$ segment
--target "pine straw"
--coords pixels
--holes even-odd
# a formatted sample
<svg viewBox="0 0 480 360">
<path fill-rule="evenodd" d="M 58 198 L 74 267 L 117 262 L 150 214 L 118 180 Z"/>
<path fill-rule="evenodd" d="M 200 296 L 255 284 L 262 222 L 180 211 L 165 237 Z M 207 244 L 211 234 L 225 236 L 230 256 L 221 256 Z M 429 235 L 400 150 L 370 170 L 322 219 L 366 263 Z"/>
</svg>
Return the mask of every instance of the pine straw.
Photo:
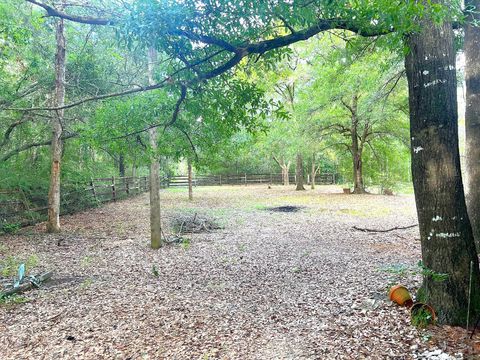
<svg viewBox="0 0 480 360">
<path fill-rule="evenodd" d="M 322 193 L 342 189 L 321 187 L 314 191 L 298 192 L 280 187 L 225 187 L 197 188 L 192 202 L 188 202 L 186 192 L 162 192 L 164 223 L 168 225 L 175 214 L 186 211 L 210 214 L 223 222 L 225 229 L 190 236 L 190 246 L 170 245 L 156 251 L 148 248 L 148 195 L 62 218 L 64 234 L 48 235 L 42 232 L 42 226 L 25 230 L 24 234 L 1 238 L 4 253 L 25 257 L 35 252 L 41 260 L 37 270 L 54 269 L 55 277 L 46 287 L 26 293 L 30 303 L 0 309 L 0 359 L 363 359 L 409 359 L 428 350 L 441 349 L 452 356 L 457 352 L 472 353 L 475 343 L 466 341 L 464 330 L 439 328 L 420 332 L 409 324 L 408 311 L 386 301 L 386 291 L 390 282 L 400 280 L 413 291 L 421 280 L 410 275 L 402 278 L 378 270 L 393 264 L 415 265 L 420 257 L 417 229 L 402 230 L 400 239 L 393 233 L 369 234 L 352 230 L 352 226 L 375 228 L 388 228 L 416 222 L 413 197 L 360 196 Z M 263 210 L 266 206 L 305 205 L 304 211 L 294 213 L 274 213 Z M 153 265 L 160 274 L 157 278 L 152 271 Z"/>
</svg>

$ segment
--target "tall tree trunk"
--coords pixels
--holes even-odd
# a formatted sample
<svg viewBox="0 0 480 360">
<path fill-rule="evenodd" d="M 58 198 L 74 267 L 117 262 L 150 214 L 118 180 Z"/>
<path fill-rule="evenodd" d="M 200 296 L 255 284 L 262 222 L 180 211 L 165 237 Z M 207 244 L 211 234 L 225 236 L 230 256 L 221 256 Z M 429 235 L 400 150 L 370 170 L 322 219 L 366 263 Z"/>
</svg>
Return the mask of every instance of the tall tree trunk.
<svg viewBox="0 0 480 360">
<path fill-rule="evenodd" d="M 192 177 L 192 166 L 191 161 L 189 158 L 187 161 L 188 180 L 188 192 L 189 200 L 193 200 L 193 196 Z"/>
<path fill-rule="evenodd" d="M 285 186 L 289 186 L 290 182 L 289 181 L 289 174 L 290 162 L 286 163 L 284 162 L 282 166 L 283 171 L 284 175 L 284 180 L 283 182 Z"/>
<path fill-rule="evenodd" d="M 52 233 L 60 231 L 60 222 L 59 218 L 60 212 L 60 188 L 61 166 L 62 152 L 63 146 L 62 135 L 63 129 L 62 125 L 64 116 L 64 110 L 62 109 L 57 111 L 52 119 L 52 132 L 51 155 L 52 160 L 50 178 L 50 183 L 48 197 L 48 218 L 46 226 L 47 232 Z M 65 67 L 66 45 L 64 30 L 64 24 L 63 19 L 57 19 L 56 28 L 56 41 L 57 47 L 55 61 L 55 106 L 60 107 L 64 105 L 65 101 Z"/>
<path fill-rule="evenodd" d="M 465 70 L 466 90 L 466 110 L 465 115 L 466 137 L 466 157 L 467 179 L 467 206 L 477 246 L 477 250 L 480 250 L 480 60 L 480 29 L 474 22 L 480 22 L 480 0 L 465 0 L 465 6 L 472 11 L 469 13 L 468 22 L 465 27 L 465 50 L 466 66 Z"/>
<path fill-rule="evenodd" d="M 358 148 L 353 150 L 353 168 L 354 188 L 353 193 L 357 194 L 361 194 L 365 193 L 365 190 L 363 180 L 363 173 L 362 154 L 361 152 Z"/>
<path fill-rule="evenodd" d="M 316 169 L 315 154 L 312 154 L 311 172 L 311 188 L 312 190 L 315 189 L 315 179 L 317 171 Z"/>
<path fill-rule="evenodd" d="M 120 153 L 118 163 L 119 173 L 120 177 L 125 177 L 125 162 L 124 155 Z"/>
<path fill-rule="evenodd" d="M 290 162 L 286 163 L 283 157 L 281 159 L 281 163 L 274 155 L 273 157 L 274 161 L 280 166 L 281 170 L 282 178 L 282 182 L 284 186 L 290 185 L 289 184 L 289 172 Z"/>
<path fill-rule="evenodd" d="M 301 153 L 297 153 L 296 162 L 296 190 L 305 190 L 304 185 L 304 176 L 303 163 L 303 159 Z"/>
<path fill-rule="evenodd" d="M 160 248 L 162 244 L 161 209 L 160 202 L 160 197 L 159 193 L 160 189 L 160 172 L 159 170 L 160 166 L 157 153 L 158 149 L 158 137 L 157 128 L 155 127 L 149 130 L 149 139 L 153 154 L 150 164 L 150 172 L 149 176 L 150 186 L 150 218 L 151 240 L 151 248 L 156 249 Z M 156 60 L 156 52 L 152 47 L 148 51 L 148 77 L 149 85 L 154 84 L 153 73 L 154 64 Z"/>
<path fill-rule="evenodd" d="M 436 273 L 444 273 L 448 275 L 447 280 L 442 282 L 436 281 L 429 275 L 425 275 L 419 294 L 437 311 L 439 322 L 454 325 L 465 325 L 467 320 L 467 309 L 469 302 L 469 278 L 471 264 L 473 269 L 472 288 L 472 315 L 477 316 L 480 310 L 480 282 L 477 256 L 472 230 L 467 212 L 461 175 L 458 142 L 457 106 L 455 56 L 451 24 L 435 25 L 429 19 L 423 19 L 420 25 L 421 33 L 411 34 L 406 40 L 410 51 L 405 60 L 409 91 L 409 97 L 411 136 L 412 173 L 420 231 L 423 263 L 425 267 Z"/>
<path fill-rule="evenodd" d="M 352 99 L 352 103 L 351 106 L 345 103 L 344 104 L 349 110 L 351 113 L 351 128 L 350 132 L 351 138 L 351 150 L 353 166 L 353 174 L 354 188 L 353 193 L 357 194 L 361 194 L 365 193 L 363 178 L 363 174 L 362 153 L 363 152 L 362 145 L 359 141 L 358 127 L 359 119 L 357 114 L 358 102 L 358 96 L 355 94 Z"/>
<path fill-rule="evenodd" d="M 160 248 L 162 245 L 161 210 L 160 203 L 160 197 L 159 193 L 160 189 L 160 176 L 159 171 L 160 165 L 158 159 L 154 156 L 153 156 L 150 163 L 150 171 L 149 175 L 150 189 L 150 219 L 151 241 L 151 248 L 156 249 Z M 158 150 L 157 137 L 157 128 L 153 128 L 149 130 L 150 143 L 152 150 L 154 153 Z"/>
</svg>

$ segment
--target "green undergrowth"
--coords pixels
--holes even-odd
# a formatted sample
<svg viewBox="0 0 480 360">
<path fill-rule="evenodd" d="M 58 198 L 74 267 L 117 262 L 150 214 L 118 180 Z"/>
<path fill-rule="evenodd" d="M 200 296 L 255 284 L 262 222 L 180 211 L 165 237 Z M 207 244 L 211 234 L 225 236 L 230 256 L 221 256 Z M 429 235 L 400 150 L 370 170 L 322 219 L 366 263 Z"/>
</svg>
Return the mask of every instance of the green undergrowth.
<svg viewBox="0 0 480 360">
<path fill-rule="evenodd" d="M 15 294 L 13 294 L 13 295 L 5 297 L 0 297 L 0 307 L 5 307 L 9 308 L 12 307 L 26 303 L 30 301 L 31 300 L 26 297 L 21 295 Z"/>
<path fill-rule="evenodd" d="M 27 274 L 31 272 L 31 270 L 37 266 L 39 261 L 38 257 L 35 255 L 31 255 L 27 257 L 19 258 L 13 255 L 9 255 L 0 259 L 0 276 L 7 278 L 12 278 L 17 275 L 18 268 L 23 262 L 25 265 L 25 273 Z"/>
</svg>

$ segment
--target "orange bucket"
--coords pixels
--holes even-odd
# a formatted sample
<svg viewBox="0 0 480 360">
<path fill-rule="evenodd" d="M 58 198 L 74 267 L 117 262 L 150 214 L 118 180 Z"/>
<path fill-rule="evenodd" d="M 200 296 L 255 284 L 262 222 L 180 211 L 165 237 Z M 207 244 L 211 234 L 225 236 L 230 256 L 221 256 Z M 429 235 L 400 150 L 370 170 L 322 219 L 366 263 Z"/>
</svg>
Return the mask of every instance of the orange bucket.
<svg viewBox="0 0 480 360">
<path fill-rule="evenodd" d="M 391 288 L 389 294 L 389 299 L 394 302 L 400 305 L 401 306 L 411 307 L 413 305 L 413 301 L 409 292 L 407 288 L 402 285 L 396 285 Z"/>
</svg>

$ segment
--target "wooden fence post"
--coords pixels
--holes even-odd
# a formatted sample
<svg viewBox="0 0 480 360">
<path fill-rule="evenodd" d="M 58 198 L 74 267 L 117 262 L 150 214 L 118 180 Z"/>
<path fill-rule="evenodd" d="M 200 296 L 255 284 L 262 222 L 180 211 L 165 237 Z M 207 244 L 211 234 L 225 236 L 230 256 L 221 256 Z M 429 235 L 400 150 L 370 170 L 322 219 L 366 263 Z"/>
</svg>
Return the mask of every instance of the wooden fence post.
<svg viewBox="0 0 480 360">
<path fill-rule="evenodd" d="M 247 175 L 245 172 L 245 187 L 247 184 Z"/>
<path fill-rule="evenodd" d="M 130 192 L 129 189 L 129 178 L 124 178 L 125 185 L 125 189 L 127 196 L 128 196 Z"/>
<path fill-rule="evenodd" d="M 223 176 L 219 175 L 219 183 L 220 187 L 222 184 L 222 177 Z"/>
<path fill-rule="evenodd" d="M 94 183 L 93 178 L 92 178 L 90 182 L 92 193 L 94 198 L 97 203 L 98 201 L 98 200 L 96 192 Z"/>
<path fill-rule="evenodd" d="M 112 190 L 112 199 L 115 203 L 116 199 L 116 193 L 115 182 L 115 178 L 113 175 L 112 180 L 112 186 L 111 184 Z"/>
</svg>

